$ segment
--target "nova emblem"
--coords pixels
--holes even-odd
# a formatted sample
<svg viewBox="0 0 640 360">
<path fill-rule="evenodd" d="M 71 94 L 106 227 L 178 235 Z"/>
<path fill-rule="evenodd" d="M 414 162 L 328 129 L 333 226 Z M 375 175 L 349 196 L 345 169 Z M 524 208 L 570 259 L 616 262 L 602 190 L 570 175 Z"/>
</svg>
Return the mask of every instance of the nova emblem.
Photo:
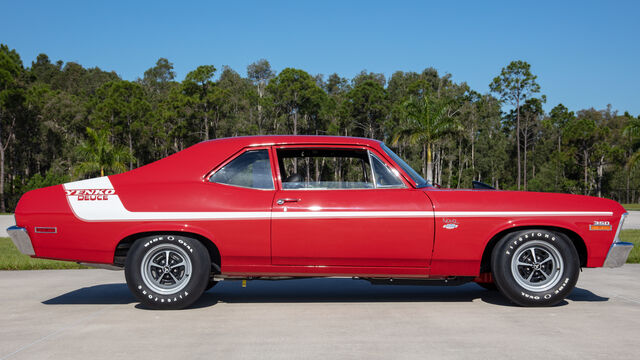
<svg viewBox="0 0 640 360">
<path fill-rule="evenodd" d="M 443 218 L 443 222 L 445 223 L 443 226 L 444 229 L 450 229 L 448 230 L 455 229 L 459 226 L 456 219 L 447 218 Z"/>
</svg>

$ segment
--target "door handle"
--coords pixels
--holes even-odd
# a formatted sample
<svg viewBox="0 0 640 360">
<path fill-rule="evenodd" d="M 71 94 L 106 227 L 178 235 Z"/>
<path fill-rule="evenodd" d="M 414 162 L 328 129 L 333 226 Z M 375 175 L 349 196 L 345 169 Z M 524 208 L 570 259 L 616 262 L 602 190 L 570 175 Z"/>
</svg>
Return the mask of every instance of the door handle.
<svg viewBox="0 0 640 360">
<path fill-rule="evenodd" d="M 288 202 L 298 202 L 302 199 L 294 198 L 281 198 L 283 199 L 279 199 L 275 202 L 279 205 L 282 205 Z"/>
</svg>

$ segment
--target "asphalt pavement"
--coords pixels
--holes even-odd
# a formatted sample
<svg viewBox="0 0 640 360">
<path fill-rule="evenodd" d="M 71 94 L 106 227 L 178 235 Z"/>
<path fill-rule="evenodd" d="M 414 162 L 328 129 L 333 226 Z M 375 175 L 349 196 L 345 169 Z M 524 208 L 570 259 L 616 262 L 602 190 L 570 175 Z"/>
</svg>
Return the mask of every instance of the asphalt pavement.
<svg viewBox="0 0 640 360">
<path fill-rule="evenodd" d="M 138 304 L 124 284 L 124 273 L 102 270 L 0 271 L 0 359 L 306 359 L 520 359 L 525 358 L 590 359 L 637 359 L 637 342 L 640 332 L 640 265 L 626 265 L 617 269 L 587 269 L 581 273 L 577 287 L 565 302 L 550 308 L 524 308 L 512 306 L 499 293 L 485 290 L 472 283 L 456 287 L 374 286 L 364 281 L 347 279 L 311 279 L 276 281 L 250 281 L 244 289 L 239 281 L 225 281 L 207 292 L 193 308 L 177 311 L 156 311 L 146 309 Z"/>
</svg>

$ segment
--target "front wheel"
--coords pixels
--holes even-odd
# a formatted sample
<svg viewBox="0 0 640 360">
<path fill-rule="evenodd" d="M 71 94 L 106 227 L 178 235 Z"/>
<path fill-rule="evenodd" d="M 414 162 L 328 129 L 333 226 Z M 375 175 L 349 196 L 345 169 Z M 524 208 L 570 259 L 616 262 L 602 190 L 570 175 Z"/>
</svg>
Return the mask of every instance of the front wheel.
<svg viewBox="0 0 640 360">
<path fill-rule="evenodd" d="M 493 250 L 492 259 L 492 270 L 494 281 L 498 288 L 509 300 L 521 306 L 552 306 L 563 300 L 573 289 L 577 283 L 580 266 L 578 254 L 572 243 L 565 235 L 542 229 L 538 230 L 533 229 L 511 234 L 502 239 Z"/>
<path fill-rule="evenodd" d="M 134 295 L 146 306 L 156 309 L 181 309 L 193 304 L 202 294 L 208 284 L 211 265 L 208 251 L 198 240 L 179 235 L 156 235 L 139 239 L 132 245 L 127 257 L 125 267 L 125 275 L 128 286 Z"/>
</svg>

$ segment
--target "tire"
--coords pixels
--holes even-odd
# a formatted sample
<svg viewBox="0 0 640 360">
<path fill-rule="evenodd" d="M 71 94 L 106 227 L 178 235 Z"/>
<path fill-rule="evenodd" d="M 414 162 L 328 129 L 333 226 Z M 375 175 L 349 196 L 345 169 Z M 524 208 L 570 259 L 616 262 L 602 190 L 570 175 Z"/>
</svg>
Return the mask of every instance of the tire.
<svg viewBox="0 0 640 360">
<path fill-rule="evenodd" d="M 576 250 L 571 241 L 563 234 L 541 229 L 532 229 L 509 234 L 499 241 L 492 253 L 492 272 L 494 281 L 500 291 L 512 302 L 521 306 L 552 306 L 563 300 L 574 288 L 578 279 L 580 267 L 579 258 Z"/>
<path fill-rule="evenodd" d="M 169 235 L 159 234 L 138 239 L 129 250 L 125 265 L 125 275 L 128 287 L 141 303 L 150 308 L 157 309 L 180 309 L 190 306 L 201 296 L 208 284 L 211 266 L 209 253 L 203 244 L 196 240 L 182 235 Z"/>
<path fill-rule="evenodd" d="M 476 282 L 477 285 L 489 291 L 498 291 L 498 289 L 495 283 L 493 282 L 484 283 Z"/>
<path fill-rule="evenodd" d="M 211 279 L 209 279 L 208 282 L 207 286 L 206 286 L 204 291 L 208 291 L 209 290 L 218 284 L 219 281 L 215 281 Z"/>
</svg>

